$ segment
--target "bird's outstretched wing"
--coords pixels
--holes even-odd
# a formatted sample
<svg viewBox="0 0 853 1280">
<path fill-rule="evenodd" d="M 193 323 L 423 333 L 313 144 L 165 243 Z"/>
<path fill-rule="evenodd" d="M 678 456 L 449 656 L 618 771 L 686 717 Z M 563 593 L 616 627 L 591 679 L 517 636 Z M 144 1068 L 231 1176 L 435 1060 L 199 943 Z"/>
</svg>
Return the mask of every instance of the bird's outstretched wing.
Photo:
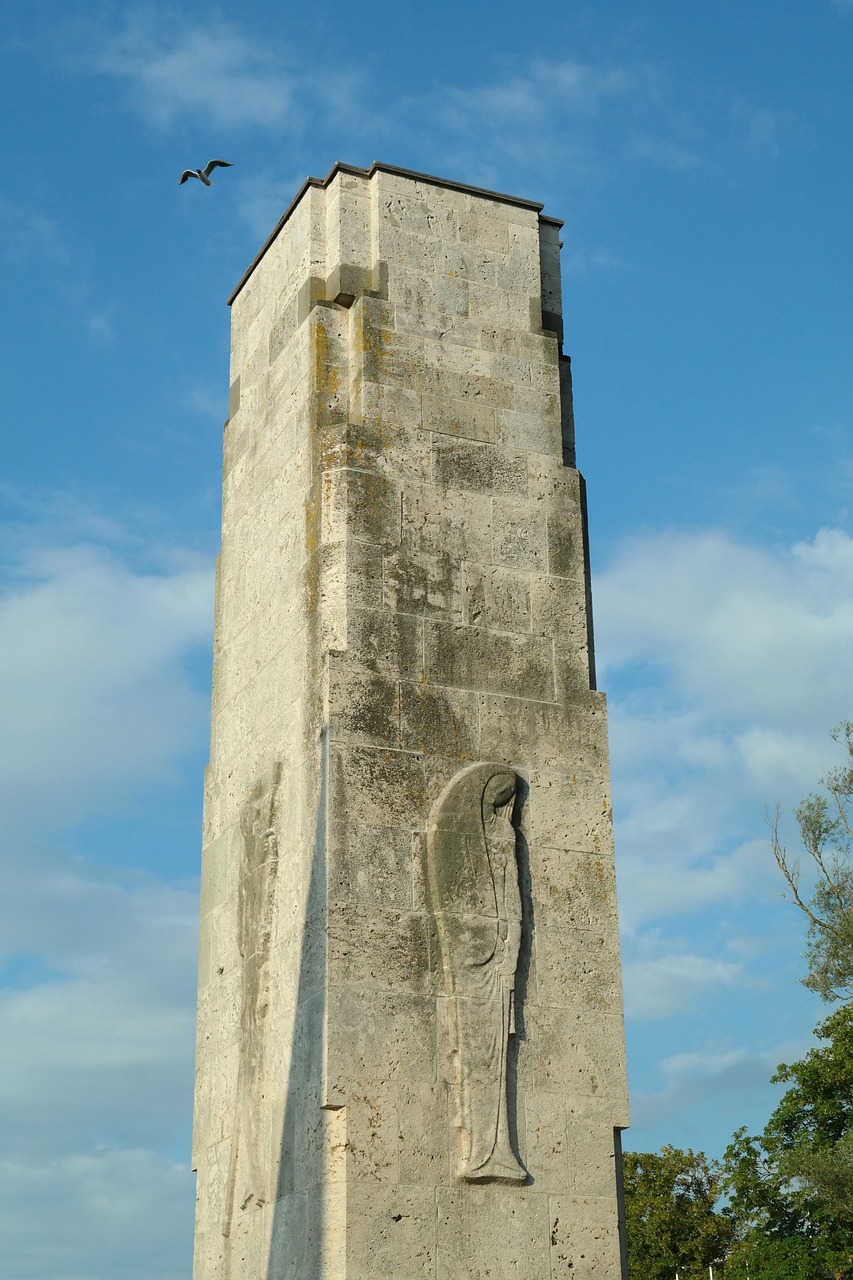
<svg viewBox="0 0 853 1280">
<path fill-rule="evenodd" d="M 209 177 L 213 169 L 217 167 L 233 167 L 233 162 L 228 162 L 220 160 L 210 160 L 203 170 L 205 175 Z"/>
<path fill-rule="evenodd" d="M 198 174 L 194 171 L 188 169 L 183 172 L 179 180 L 179 185 L 183 184 L 187 179 L 192 178 L 197 178 Z"/>
</svg>

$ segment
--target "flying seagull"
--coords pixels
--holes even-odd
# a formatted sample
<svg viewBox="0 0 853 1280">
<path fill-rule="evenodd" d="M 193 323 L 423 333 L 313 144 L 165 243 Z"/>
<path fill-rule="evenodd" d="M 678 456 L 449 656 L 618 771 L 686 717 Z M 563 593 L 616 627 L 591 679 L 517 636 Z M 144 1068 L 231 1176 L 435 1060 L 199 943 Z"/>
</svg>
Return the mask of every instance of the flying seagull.
<svg viewBox="0 0 853 1280">
<path fill-rule="evenodd" d="M 188 169 L 183 172 L 179 181 L 179 185 L 184 183 L 188 178 L 197 178 L 206 186 L 211 186 L 210 175 L 215 167 L 233 167 L 232 162 L 228 162 L 220 160 L 210 160 L 204 169 Z"/>
</svg>

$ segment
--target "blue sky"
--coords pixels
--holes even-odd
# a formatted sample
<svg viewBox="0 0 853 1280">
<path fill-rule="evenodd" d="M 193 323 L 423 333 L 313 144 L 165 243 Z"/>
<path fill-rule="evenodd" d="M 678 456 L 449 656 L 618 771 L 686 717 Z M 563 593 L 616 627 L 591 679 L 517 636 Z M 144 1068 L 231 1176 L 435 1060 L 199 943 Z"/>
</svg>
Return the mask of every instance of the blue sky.
<svg viewBox="0 0 853 1280">
<path fill-rule="evenodd" d="M 853 712 L 853 445 L 850 120 L 853 116 L 853 4 L 848 0 L 612 3 L 413 5 L 386 2 L 203 6 L 6 0 L 0 7 L 0 242 L 4 467 L 0 481 L 0 674 L 4 892 L 0 898 L 1 1253 L 9 1280 L 170 1280 L 189 1275 L 194 1187 L 189 1163 L 201 783 L 207 748 L 213 562 L 218 545 L 221 430 L 227 412 L 228 294 L 306 175 L 377 159 L 542 201 L 565 225 L 566 346 L 573 358 L 579 464 L 588 479 L 599 676 L 609 698 L 634 1147 L 691 1146 L 719 1155 L 736 1125 L 761 1128 L 773 1104 L 772 1069 L 806 1051 L 823 1007 L 801 987 L 803 930 L 773 868 L 763 810 L 779 800 L 787 812 L 838 758 L 828 730 Z M 234 162 L 209 191 L 176 178 L 214 155 Z"/>
</svg>

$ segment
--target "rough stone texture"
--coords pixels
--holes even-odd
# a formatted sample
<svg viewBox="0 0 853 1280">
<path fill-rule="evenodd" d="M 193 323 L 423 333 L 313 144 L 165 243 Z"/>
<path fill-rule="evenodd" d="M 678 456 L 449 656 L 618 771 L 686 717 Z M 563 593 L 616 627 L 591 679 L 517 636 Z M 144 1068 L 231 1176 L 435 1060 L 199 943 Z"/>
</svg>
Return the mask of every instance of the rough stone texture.
<svg viewBox="0 0 853 1280">
<path fill-rule="evenodd" d="M 624 1274 L 618 1217 L 619 1130 L 628 1123 L 604 697 L 594 689 L 582 480 L 576 472 L 568 363 L 563 359 L 558 225 L 529 204 L 376 165 L 368 172 L 337 166 L 325 183 L 307 183 L 233 298 L 231 416 L 225 428 L 222 550 L 218 566 L 211 757 L 206 774 L 194 1162 L 199 1174 L 195 1280 L 505 1280 L 619 1280 Z M 427 854 L 429 816 L 448 783 L 478 762 L 517 776 L 516 847 L 522 926 L 505 1069 L 511 1143 L 525 1181 L 467 1181 L 458 1171 L 454 1072 L 444 1031 L 453 993 L 430 900 Z"/>
</svg>

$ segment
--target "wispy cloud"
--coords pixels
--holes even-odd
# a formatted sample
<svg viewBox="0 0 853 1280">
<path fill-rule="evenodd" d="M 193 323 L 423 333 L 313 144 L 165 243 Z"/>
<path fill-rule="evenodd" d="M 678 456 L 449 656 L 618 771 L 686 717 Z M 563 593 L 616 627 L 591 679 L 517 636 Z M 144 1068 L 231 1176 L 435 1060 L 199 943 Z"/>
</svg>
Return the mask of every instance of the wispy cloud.
<svg viewBox="0 0 853 1280">
<path fill-rule="evenodd" d="M 557 164 L 588 181 L 601 181 L 626 164 L 640 164 L 677 172 L 720 161 L 723 146 L 760 147 L 772 153 L 777 150 L 783 115 L 722 84 L 696 81 L 689 69 L 652 58 L 639 51 L 627 55 L 622 49 L 617 57 L 534 59 L 503 78 L 497 76 L 471 87 L 443 86 L 401 105 L 417 133 L 420 121 L 428 120 L 430 130 L 445 135 L 454 161 L 476 172 L 502 155 L 519 167 L 547 170 Z"/>
<path fill-rule="evenodd" d="M 71 255 L 55 218 L 29 203 L 17 202 L 5 197 L 0 197 L 0 251 L 9 264 L 28 266 L 36 259 L 47 259 L 52 265 L 69 263 Z"/>
<path fill-rule="evenodd" d="M 696 1007 L 697 1001 L 711 991 L 716 994 L 738 981 L 742 977 L 743 967 L 738 963 L 682 952 L 671 952 L 647 961 L 635 960 L 625 965 L 623 973 L 627 1005 L 633 1018 L 637 1020 L 650 1020 L 669 1016 Z"/>
<path fill-rule="evenodd" d="M 807 540 L 763 546 L 721 529 L 667 530 L 629 536 L 593 582 L 601 676 L 609 700 L 616 840 L 627 1020 L 632 1038 L 659 1036 L 647 1058 L 660 1054 L 663 1043 L 694 1045 L 708 1018 L 719 1024 L 720 1000 L 726 1003 L 725 1023 L 740 1048 L 718 1047 L 703 1068 L 697 1053 L 670 1056 L 659 1093 L 632 1092 L 632 1111 L 640 1144 L 650 1150 L 660 1141 L 711 1143 L 715 1154 L 735 1126 L 769 1113 L 774 1094 L 768 1082 L 783 1049 L 765 1049 L 779 1037 L 780 1007 L 772 994 L 784 983 L 797 1020 L 809 1017 L 814 1000 L 797 987 L 805 929 L 796 911 L 781 899 L 782 885 L 772 858 L 764 808 L 781 799 L 787 815 L 838 756 L 827 731 L 850 710 L 853 662 L 853 540 L 841 529 L 823 529 Z M 713 1126 L 694 1118 L 714 1114 Z"/>
<path fill-rule="evenodd" d="M 71 69 L 104 75 L 122 85 L 128 104 L 152 125 L 165 129 L 185 120 L 202 121 L 222 130 L 248 127 L 285 128 L 294 115 L 294 92 L 297 79 L 279 46 L 250 37 L 241 26 L 212 13 L 195 20 L 165 7 L 146 5 L 126 9 L 117 27 L 93 18 L 65 25 L 62 32 L 60 61 Z"/>
<path fill-rule="evenodd" d="M 0 899 L 0 1115 L 4 1134 L 0 1190 L 8 1210 L 0 1224 L 0 1251 L 11 1274 L 89 1280 L 97 1254 L 98 1275 L 177 1279 L 189 1267 L 194 1183 L 188 1166 L 197 935 L 196 885 L 128 869 L 124 844 L 134 833 L 122 819 L 128 803 L 146 803 L 155 786 L 158 805 L 169 805 L 170 788 L 162 781 L 206 729 L 206 699 L 187 671 L 188 660 L 209 638 L 212 581 L 209 567 L 174 553 L 164 567 L 139 570 L 117 548 L 139 552 L 138 539 L 93 515 L 66 509 L 51 520 L 52 532 L 88 529 L 88 540 L 51 540 L 45 532 L 15 528 L 7 540 L 0 606 L 1 692 L 6 722 L 0 753 L 4 822 L 0 864 L 5 890 Z M 81 857 L 68 825 L 88 818 L 107 825 L 97 853 L 89 841 Z"/>
<path fill-rule="evenodd" d="M 30 554 L 26 578 L 9 581 L 0 603 L 0 645 L 5 653 L 0 675 L 6 729 L 0 755 L 1 792 L 25 813 L 24 801 L 41 806 L 47 778 L 54 812 L 61 803 L 78 810 L 106 788 L 126 786 L 132 779 L 162 775 L 194 733 L 206 702 L 204 693 L 194 688 L 183 667 L 184 656 L 191 647 L 208 643 L 212 603 L 211 568 L 199 566 L 160 574 L 134 572 L 101 548 L 86 546 L 45 549 Z"/>
<path fill-rule="evenodd" d="M 755 717 L 763 717 L 783 731 L 827 721 L 853 681 L 853 540 L 843 530 L 820 530 L 813 539 L 773 550 L 740 541 L 723 531 L 657 533 L 630 539 L 596 583 L 596 606 L 604 667 L 641 662 L 664 672 L 669 700 L 678 695 L 742 730 L 753 725 Z"/>
<path fill-rule="evenodd" d="M 98 1280 L 119 1275 L 125 1280 L 184 1280 L 191 1270 L 194 1179 L 186 1165 L 147 1149 L 101 1149 L 64 1156 L 47 1154 L 25 1160 L 0 1158 L 0 1193 L 6 1206 L 0 1231 L 6 1274 L 23 1280 L 50 1275 L 58 1280 Z M 64 1085 L 58 1077 L 54 1086 L 62 1093 Z"/>
<path fill-rule="evenodd" d="M 678 1146 L 705 1144 L 707 1132 L 702 1117 L 711 1114 L 717 1137 L 711 1155 L 722 1155 L 719 1143 L 744 1122 L 744 1118 L 756 1101 L 769 1109 L 780 1088 L 768 1083 L 779 1062 L 796 1060 L 807 1051 L 810 1041 L 777 1041 L 758 1053 L 744 1046 L 706 1042 L 695 1050 L 671 1055 L 661 1063 L 662 1088 L 658 1091 L 636 1090 L 632 1092 L 632 1118 L 637 1136 L 661 1133 L 661 1141 L 671 1141 L 676 1133 Z M 628 1131 L 626 1146 L 635 1150 L 634 1134 Z M 643 1149 L 654 1149 L 656 1142 L 649 1142 Z"/>
<path fill-rule="evenodd" d="M 763 815 L 765 807 L 781 800 L 788 810 L 816 784 L 834 750 L 827 731 L 848 712 L 853 669 L 853 541 L 841 530 L 822 530 L 809 541 L 773 548 L 758 547 L 722 531 L 672 531 L 630 537 L 594 584 L 602 684 L 610 694 L 616 817 L 623 924 L 629 937 L 658 921 L 758 897 L 769 900 L 777 893 Z"/>
</svg>

